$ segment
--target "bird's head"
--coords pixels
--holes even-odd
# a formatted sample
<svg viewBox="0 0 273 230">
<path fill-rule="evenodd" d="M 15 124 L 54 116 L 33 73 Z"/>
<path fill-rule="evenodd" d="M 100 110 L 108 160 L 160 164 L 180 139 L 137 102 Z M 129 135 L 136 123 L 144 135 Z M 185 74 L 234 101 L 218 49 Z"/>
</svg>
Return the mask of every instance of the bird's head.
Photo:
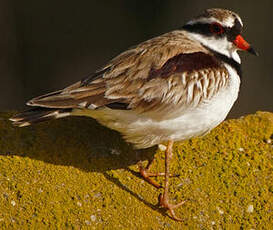
<svg viewBox="0 0 273 230">
<path fill-rule="evenodd" d="M 243 23 L 239 15 L 231 11 L 223 9 L 206 9 L 203 13 L 189 21 L 183 28 L 185 30 L 195 39 L 202 43 L 203 45 L 212 50 L 231 58 L 240 64 L 240 58 L 237 52 L 239 50 L 247 51 L 252 54 L 257 55 L 256 51 L 253 48 L 242 36 Z"/>
</svg>

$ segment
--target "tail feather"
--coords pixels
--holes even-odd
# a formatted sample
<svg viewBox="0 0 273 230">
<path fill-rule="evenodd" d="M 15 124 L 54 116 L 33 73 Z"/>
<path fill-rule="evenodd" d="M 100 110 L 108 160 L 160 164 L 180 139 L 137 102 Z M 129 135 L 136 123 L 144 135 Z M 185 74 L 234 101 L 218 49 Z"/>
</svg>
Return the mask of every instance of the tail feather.
<svg viewBox="0 0 273 230">
<path fill-rule="evenodd" d="M 32 125 L 32 124 L 36 123 L 53 119 L 56 119 L 68 116 L 71 114 L 72 109 L 57 109 L 49 108 L 35 107 L 35 108 L 19 113 L 9 119 L 13 122 L 13 125 L 21 127 L 26 126 Z"/>
</svg>

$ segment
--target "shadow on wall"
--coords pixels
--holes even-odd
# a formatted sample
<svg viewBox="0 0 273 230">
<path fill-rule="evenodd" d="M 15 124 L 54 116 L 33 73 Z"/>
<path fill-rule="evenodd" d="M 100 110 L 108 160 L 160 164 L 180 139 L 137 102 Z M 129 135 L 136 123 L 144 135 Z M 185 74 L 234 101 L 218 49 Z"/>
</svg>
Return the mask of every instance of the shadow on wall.
<svg viewBox="0 0 273 230">
<path fill-rule="evenodd" d="M 81 117 L 72 117 L 46 122 L 24 128 L 13 127 L 8 120 L 9 115 L 5 114 L 0 118 L 0 147 L 2 155 L 15 155 L 32 158 L 53 164 L 60 165 L 64 165 L 76 167 L 86 171 L 90 171 L 103 172 L 112 169 L 128 168 L 128 166 L 135 164 L 140 160 L 151 159 L 157 148 L 151 148 L 144 150 L 136 150 L 130 145 L 124 142 L 121 136 L 116 132 L 102 126 L 92 119 Z"/>
<path fill-rule="evenodd" d="M 119 134 L 100 125 L 93 119 L 82 117 L 71 117 L 42 123 L 27 127 L 20 128 L 12 126 L 8 119 L 12 114 L 0 113 L 0 155 L 7 156 L 16 156 L 25 157 L 41 161 L 55 165 L 71 166 L 87 172 L 100 172 L 108 180 L 115 184 L 122 189 L 150 208 L 159 212 L 164 216 L 168 214 L 157 206 L 150 203 L 121 183 L 119 179 L 114 177 L 109 170 L 116 169 L 122 169 L 127 170 L 133 175 L 141 178 L 140 174 L 128 167 L 134 165 L 141 160 L 152 159 L 157 147 L 153 147 L 145 150 L 134 150 L 131 145 L 124 142 Z"/>
</svg>

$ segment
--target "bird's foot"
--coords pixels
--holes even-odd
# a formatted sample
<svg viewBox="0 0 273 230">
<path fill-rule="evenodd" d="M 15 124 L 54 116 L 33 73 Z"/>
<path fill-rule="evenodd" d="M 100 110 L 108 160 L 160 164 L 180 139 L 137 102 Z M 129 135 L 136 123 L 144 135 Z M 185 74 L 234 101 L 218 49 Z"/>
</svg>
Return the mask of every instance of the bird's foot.
<svg viewBox="0 0 273 230">
<path fill-rule="evenodd" d="M 141 163 L 140 161 L 138 165 L 139 167 L 139 171 L 141 175 L 144 179 L 145 180 L 156 188 L 162 188 L 162 186 L 152 179 L 150 177 L 156 176 L 156 173 L 153 173 L 149 172 L 150 167 L 151 163 L 149 162 L 147 167 L 143 167 L 142 161 Z"/>
<path fill-rule="evenodd" d="M 163 196 L 161 193 L 159 196 L 159 206 L 164 208 L 170 211 L 170 214 L 172 218 L 173 219 L 177 221 L 182 221 L 182 219 L 177 217 L 174 210 L 175 209 L 181 206 L 186 202 L 184 201 L 180 202 L 177 204 L 171 204 L 169 201 L 168 197 L 166 193 L 163 193 Z"/>
<path fill-rule="evenodd" d="M 152 177 L 165 176 L 165 173 L 159 172 L 155 173 L 151 172 L 149 172 L 151 165 L 153 161 L 152 159 L 145 168 L 142 163 L 143 162 L 140 162 L 138 163 L 139 171 L 141 175 L 144 179 L 145 180 L 152 185 L 157 188 L 162 188 L 162 186 L 152 179 L 150 178 Z M 168 176 L 173 177 L 179 177 L 179 174 L 171 174 Z"/>
</svg>

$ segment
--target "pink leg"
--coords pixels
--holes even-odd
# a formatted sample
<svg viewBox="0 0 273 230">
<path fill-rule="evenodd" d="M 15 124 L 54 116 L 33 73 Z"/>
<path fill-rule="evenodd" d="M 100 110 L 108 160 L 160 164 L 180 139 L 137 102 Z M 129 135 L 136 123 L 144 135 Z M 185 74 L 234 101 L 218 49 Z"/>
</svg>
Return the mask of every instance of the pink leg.
<svg viewBox="0 0 273 230">
<path fill-rule="evenodd" d="M 168 145 L 166 150 L 165 153 L 165 179 L 163 196 L 161 193 L 159 197 L 159 202 L 160 206 L 165 208 L 170 211 L 171 216 L 174 220 L 178 221 L 182 221 L 183 220 L 177 217 L 176 216 L 174 210 L 175 209 L 179 207 L 186 202 L 184 201 L 183 201 L 177 204 L 171 204 L 169 201 L 169 194 L 168 196 L 169 188 L 169 179 L 170 175 L 169 171 L 169 167 L 172 156 L 173 141 L 171 140 L 172 141 L 168 141 Z"/>
</svg>

